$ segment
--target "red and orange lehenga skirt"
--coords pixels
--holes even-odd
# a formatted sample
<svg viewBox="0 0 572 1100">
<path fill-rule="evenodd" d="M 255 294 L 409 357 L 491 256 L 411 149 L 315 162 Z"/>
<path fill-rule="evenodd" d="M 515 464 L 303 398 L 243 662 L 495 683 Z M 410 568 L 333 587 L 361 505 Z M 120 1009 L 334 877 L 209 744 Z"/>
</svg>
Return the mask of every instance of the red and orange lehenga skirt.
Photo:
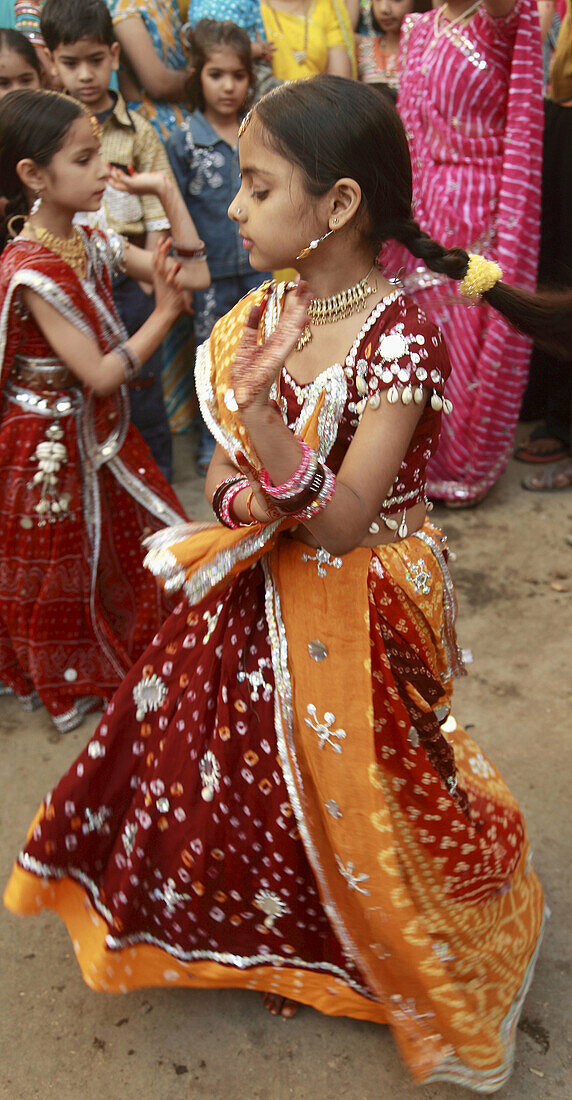
<svg viewBox="0 0 572 1100">
<path fill-rule="evenodd" d="M 510 1072 L 516 1020 L 531 977 L 544 918 L 543 894 L 533 869 L 522 815 L 498 773 L 450 714 L 451 675 L 458 663 L 454 632 L 454 598 L 438 530 L 429 525 L 395 546 L 356 550 L 340 560 L 283 536 L 263 557 L 232 574 L 232 549 L 192 579 L 194 584 L 122 685 L 85 750 L 40 809 L 6 891 L 6 904 L 15 912 L 32 914 L 46 907 L 59 913 L 69 930 L 85 980 L 94 989 L 115 992 L 155 985 L 238 987 L 274 991 L 328 1013 L 390 1024 L 409 1068 L 418 1080 L 447 1079 L 486 1092 L 500 1087 Z M 170 548 L 166 570 L 177 584 L 178 566 Z"/>
</svg>

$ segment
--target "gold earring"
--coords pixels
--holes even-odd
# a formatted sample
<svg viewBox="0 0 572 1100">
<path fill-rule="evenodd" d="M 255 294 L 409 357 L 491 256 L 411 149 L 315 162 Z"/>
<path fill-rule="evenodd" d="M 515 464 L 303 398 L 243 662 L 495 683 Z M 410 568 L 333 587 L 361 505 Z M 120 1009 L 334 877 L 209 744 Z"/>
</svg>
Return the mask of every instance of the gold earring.
<svg viewBox="0 0 572 1100">
<path fill-rule="evenodd" d="M 339 221 L 338 217 L 333 217 L 332 220 L 331 224 L 335 226 L 337 226 Z"/>
<path fill-rule="evenodd" d="M 297 260 L 304 259 L 314 250 L 317 248 L 320 243 L 335 232 L 335 230 L 331 229 L 318 239 L 312 240 L 309 245 L 302 249 L 300 253 L 296 257 Z"/>
</svg>

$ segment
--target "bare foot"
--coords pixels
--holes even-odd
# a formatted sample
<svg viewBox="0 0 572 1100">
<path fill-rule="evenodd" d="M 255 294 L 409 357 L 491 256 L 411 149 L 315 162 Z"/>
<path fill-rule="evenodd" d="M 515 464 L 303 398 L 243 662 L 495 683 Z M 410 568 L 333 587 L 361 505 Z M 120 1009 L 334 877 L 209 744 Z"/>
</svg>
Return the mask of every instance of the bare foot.
<svg viewBox="0 0 572 1100">
<path fill-rule="evenodd" d="M 515 449 L 514 456 L 517 460 L 532 464 L 545 464 L 561 460 L 567 457 L 568 449 L 562 441 L 548 435 L 538 435 L 539 428 L 526 441 Z"/>
<path fill-rule="evenodd" d="M 529 490 L 537 492 L 548 491 L 558 491 L 572 487 L 572 459 L 568 458 L 566 461 L 528 476 L 523 479 L 521 483 L 523 487 Z"/>
<path fill-rule="evenodd" d="M 262 998 L 264 1006 L 272 1015 L 289 1019 L 296 1015 L 300 1005 L 296 1002 L 277 994 L 263 993 Z"/>
</svg>

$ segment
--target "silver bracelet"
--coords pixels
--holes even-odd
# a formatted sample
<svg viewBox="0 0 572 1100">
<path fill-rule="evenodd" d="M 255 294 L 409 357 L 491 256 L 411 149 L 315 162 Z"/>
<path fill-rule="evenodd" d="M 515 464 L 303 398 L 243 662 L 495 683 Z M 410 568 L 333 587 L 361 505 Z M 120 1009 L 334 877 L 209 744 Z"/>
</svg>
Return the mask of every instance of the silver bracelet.
<svg viewBox="0 0 572 1100">
<path fill-rule="evenodd" d="M 142 365 L 140 360 L 136 353 L 129 347 L 127 343 L 116 345 L 114 352 L 120 357 L 126 382 L 129 383 L 132 381 L 140 374 Z"/>
</svg>

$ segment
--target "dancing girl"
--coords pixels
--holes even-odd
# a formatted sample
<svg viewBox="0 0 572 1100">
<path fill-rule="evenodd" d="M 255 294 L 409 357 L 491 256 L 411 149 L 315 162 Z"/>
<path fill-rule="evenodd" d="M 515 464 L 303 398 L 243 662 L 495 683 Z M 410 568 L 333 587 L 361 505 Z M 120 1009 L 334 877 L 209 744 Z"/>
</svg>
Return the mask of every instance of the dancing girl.
<svg viewBox="0 0 572 1100">
<path fill-rule="evenodd" d="M 0 264 L 0 352 L 2 403 L 0 426 L 0 461 L 3 474 L 0 486 L 0 691 L 17 695 L 28 708 L 44 703 L 60 732 L 75 728 L 85 713 L 109 699 L 162 622 L 169 606 L 142 565 L 141 539 L 150 532 L 184 517 L 184 512 L 137 431 L 130 426 L 127 383 L 137 375 L 141 365 L 160 344 L 182 309 L 182 287 L 206 287 L 209 277 L 202 246 L 174 181 L 153 172 L 131 179 L 116 171 L 113 185 L 133 192 L 156 191 L 166 211 L 185 267 L 168 258 L 166 242 L 149 254 L 116 235 L 74 226 L 75 213 L 99 208 L 110 171 L 100 158 L 97 125 L 78 102 L 56 93 L 17 91 L 3 98 L 0 107 L 0 173 L 10 215 L 20 214 L 17 237 L 5 245 Z M 156 308 L 141 328 L 129 339 L 114 309 L 110 278 L 119 268 L 138 280 L 154 281 Z"/>
<path fill-rule="evenodd" d="M 157 985 L 240 987 L 263 992 L 268 1010 L 288 1016 L 302 1002 L 323 1012 L 389 1024 L 416 1080 L 450 1080 L 486 1092 L 501 1087 L 510 1072 L 516 1023 L 532 974 L 544 922 L 544 904 L 520 809 L 496 770 L 451 714 L 452 677 L 462 669 L 454 631 L 455 601 L 442 534 L 426 517 L 425 472 L 450 405 L 445 390 L 450 367 L 439 328 L 374 263 L 381 242 L 391 236 L 423 249 L 431 262 L 461 282 L 461 293 L 490 303 L 531 328 L 547 327 L 569 342 L 572 313 L 506 287 L 497 266 L 429 240 L 411 217 L 411 168 L 404 128 L 388 97 L 349 79 L 321 76 L 272 91 L 251 110 L 239 139 L 242 184 L 229 209 L 256 270 L 299 266 L 304 281 L 291 286 L 266 282 L 223 316 L 198 354 L 197 387 L 203 416 L 218 443 L 205 484 L 219 524 L 180 525 L 150 537 L 147 564 L 181 601 L 119 689 L 90 743 L 39 811 L 8 887 L 5 901 L 14 912 L 31 914 L 50 907 L 66 921 L 85 980 L 93 989 L 115 991 Z"/>
</svg>

